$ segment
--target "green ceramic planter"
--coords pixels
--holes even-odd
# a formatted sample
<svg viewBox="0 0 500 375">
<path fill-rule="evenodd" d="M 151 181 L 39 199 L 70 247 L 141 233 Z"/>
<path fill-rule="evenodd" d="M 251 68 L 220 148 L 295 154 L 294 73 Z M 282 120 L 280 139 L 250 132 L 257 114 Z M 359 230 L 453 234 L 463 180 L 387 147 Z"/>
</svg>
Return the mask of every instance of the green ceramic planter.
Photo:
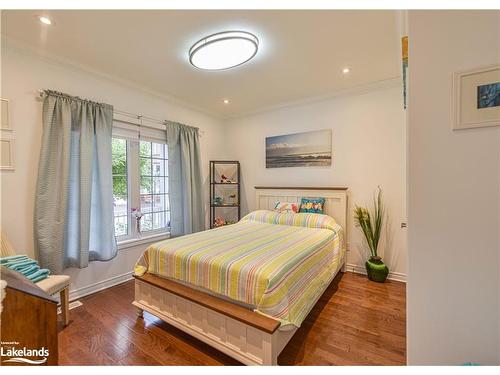
<svg viewBox="0 0 500 375">
<path fill-rule="evenodd" d="M 371 257 L 365 264 L 369 280 L 382 283 L 386 281 L 389 271 L 388 267 L 383 263 L 380 257 Z"/>
</svg>

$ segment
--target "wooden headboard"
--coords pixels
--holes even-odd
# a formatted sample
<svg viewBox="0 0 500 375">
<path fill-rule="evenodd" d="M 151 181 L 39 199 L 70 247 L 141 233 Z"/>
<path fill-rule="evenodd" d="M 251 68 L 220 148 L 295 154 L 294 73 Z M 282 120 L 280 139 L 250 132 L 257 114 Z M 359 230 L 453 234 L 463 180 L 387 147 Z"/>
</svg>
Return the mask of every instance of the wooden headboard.
<svg viewBox="0 0 500 375">
<path fill-rule="evenodd" d="M 256 205 L 257 209 L 266 209 L 270 210 L 274 209 L 276 201 L 295 203 L 299 204 L 302 197 L 314 198 L 319 197 L 325 198 L 325 205 L 324 209 L 326 214 L 334 218 L 343 228 L 345 234 L 347 229 L 347 188 L 343 187 L 324 187 L 320 188 L 304 187 L 266 187 L 256 186 Z"/>
</svg>

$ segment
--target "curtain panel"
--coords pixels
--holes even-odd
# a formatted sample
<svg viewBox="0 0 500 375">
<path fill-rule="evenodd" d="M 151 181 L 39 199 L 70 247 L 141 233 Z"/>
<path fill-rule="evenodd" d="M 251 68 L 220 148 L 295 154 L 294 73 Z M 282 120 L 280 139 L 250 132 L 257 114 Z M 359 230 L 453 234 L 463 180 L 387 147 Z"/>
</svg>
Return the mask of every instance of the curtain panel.
<svg viewBox="0 0 500 375">
<path fill-rule="evenodd" d="M 169 185 L 171 220 L 171 236 L 177 236 L 197 232 L 205 229 L 205 218 L 203 186 L 199 133 L 198 129 L 174 122 L 166 121 L 166 128 L 167 141 L 169 156 L 168 160 L 169 176 Z"/>
<path fill-rule="evenodd" d="M 89 261 L 106 261 L 116 257 L 117 249 L 114 231 L 113 206 L 112 157 L 111 153 L 113 114 L 113 106 L 93 102 L 47 90 L 43 101 L 43 131 L 37 183 L 34 222 L 35 245 L 41 265 L 55 273 L 61 273 L 65 268 L 74 267 L 83 268 L 88 266 Z"/>
</svg>

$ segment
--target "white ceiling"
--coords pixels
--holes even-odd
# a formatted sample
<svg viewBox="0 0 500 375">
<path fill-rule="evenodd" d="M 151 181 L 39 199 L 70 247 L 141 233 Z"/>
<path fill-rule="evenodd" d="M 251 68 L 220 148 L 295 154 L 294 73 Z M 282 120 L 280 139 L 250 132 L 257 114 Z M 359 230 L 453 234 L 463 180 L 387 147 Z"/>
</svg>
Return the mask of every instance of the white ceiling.
<svg viewBox="0 0 500 375">
<path fill-rule="evenodd" d="M 396 12 L 390 11 L 169 11 L 48 11 L 2 11 L 2 34 L 30 45 L 44 52 L 72 60 L 88 67 L 141 85 L 223 117 L 237 116 L 264 108 L 312 97 L 320 96 L 357 86 L 400 76 L 400 59 Z M 204 36 L 224 30 L 247 30 L 260 38 L 260 48 L 256 57 L 247 64 L 225 71 L 213 72 L 198 70 L 189 64 L 187 52 L 192 44 Z M 35 15 L 48 14 L 56 24 L 51 26 L 42 25 Z M 345 77 L 341 71 L 347 65 L 353 70 Z M 227 106 L 222 102 L 225 97 L 231 101 Z"/>
</svg>

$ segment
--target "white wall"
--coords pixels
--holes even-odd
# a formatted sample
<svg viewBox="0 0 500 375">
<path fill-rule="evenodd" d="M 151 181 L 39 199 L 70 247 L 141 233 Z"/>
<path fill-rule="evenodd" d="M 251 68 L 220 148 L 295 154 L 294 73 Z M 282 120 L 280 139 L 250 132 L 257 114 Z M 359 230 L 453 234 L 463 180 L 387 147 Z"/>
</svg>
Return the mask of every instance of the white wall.
<svg viewBox="0 0 500 375">
<path fill-rule="evenodd" d="M 365 252 L 364 241 L 359 229 L 354 227 L 352 215 L 354 204 L 369 204 L 378 185 L 382 187 L 391 221 L 388 238 L 381 246 L 384 259 L 396 276 L 403 277 L 406 272 L 406 245 L 405 230 L 400 229 L 400 222 L 406 221 L 405 204 L 405 176 L 406 150 L 405 121 L 402 99 L 402 90 L 400 84 L 392 84 L 389 88 L 381 86 L 369 92 L 352 93 L 348 95 L 310 104 L 296 105 L 248 117 L 228 121 L 227 130 L 228 134 L 227 143 L 231 157 L 240 161 L 242 173 L 242 214 L 255 209 L 255 195 L 254 186 L 344 186 L 349 188 L 348 240 L 349 246 L 348 263 L 363 267 Z M 331 167 L 310 167 L 265 169 L 265 137 L 328 128 L 333 129 L 333 161 Z"/>
<path fill-rule="evenodd" d="M 53 89 L 86 98 L 111 104 L 117 109 L 161 119 L 168 119 L 199 127 L 203 134 L 201 138 L 202 162 L 205 167 L 204 177 L 207 184 L 208 178 L 208 161 L 212 159 L 223 158 L 222 122 L 216 118 L 187 108 L 141 90 L 86 71 L 54 59 L 39 56 L 21 47 L 3 42 L 2 47 L 2 96 L 11 100 L 11 119 L 14 129 L 13 135 L 16 139 L 15 152 L 16 170 L 12 172 L 1 172 L 2 186 L 1 209 L 1 225 L 17 251 L 33 256 L 33 232 L 32 228 L 35 192 L 42 127 L 41 120 L 41 102 L 36 100 L 37 89 Z M 80 289 L 99 282 L 125 274 L 129 274 L 140 253 L 147 245 L 119 251 L 119 255 L 111 262 L 92 262 L 88 268 L 66 270 L 73 278 L 71 289 Z M 208 200 L 208 187 L 205 186 L 206 195 Z"/>
<path fill-rule="evenodd" d="M 486 364 L 500 364 L 500 275 L 499 222 L 500 128 L 490 128 L 452 131 L 452 72 L 493 64 L 500 64 L 500 11 L 469 12 L 409 11 L 410 66 L 409 99 L 409 152 L 408 211 L 409 217 L 408 250 L 408 363 L 414 365 L 459 364 L 470 361 Z"/>
</svg>

